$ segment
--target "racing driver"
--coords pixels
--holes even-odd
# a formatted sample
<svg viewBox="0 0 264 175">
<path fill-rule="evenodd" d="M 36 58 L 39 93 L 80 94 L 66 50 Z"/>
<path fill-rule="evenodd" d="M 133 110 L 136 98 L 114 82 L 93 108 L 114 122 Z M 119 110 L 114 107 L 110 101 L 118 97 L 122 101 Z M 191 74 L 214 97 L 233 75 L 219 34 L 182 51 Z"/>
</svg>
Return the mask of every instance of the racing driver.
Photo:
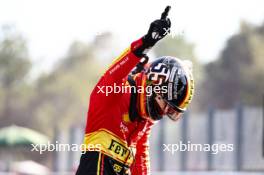
<svg viewBox="0 0 264 175">
<path fill-rule="evenodd" d="M 174 121 L 178 120 L 186 109 L 192 98 L 194 87 L 190 63 L 186 61 L 181 60 L 174 57 L 166 56 L 155 59 L 151 64 L 146 64 L 148 58 L 146 54 L 158 41 L 166 36 L 169 32 L 171 25 L 170 19 L 167 17 L 170 7 L 168 6 L 162 14 L 161 18 L 152 22 L 146 35 L 132 43 L 128 49 L 113 61 L 112 65 L 108 68 L 97 83 L 90 96 L 90 102 L 87 117 L 87 121 L 84 140 L 85 149 L 81 157 L 80 163 L 76 175 L 150 175 L 149 152 L 149 146 L 148 141 L 152 125 L 164 117 L 168 117 Z M 115 86 L 130 87 L 130 91 L 118 93 L 105 93 L 107 87 L 112 87 Z"/>
</svg>

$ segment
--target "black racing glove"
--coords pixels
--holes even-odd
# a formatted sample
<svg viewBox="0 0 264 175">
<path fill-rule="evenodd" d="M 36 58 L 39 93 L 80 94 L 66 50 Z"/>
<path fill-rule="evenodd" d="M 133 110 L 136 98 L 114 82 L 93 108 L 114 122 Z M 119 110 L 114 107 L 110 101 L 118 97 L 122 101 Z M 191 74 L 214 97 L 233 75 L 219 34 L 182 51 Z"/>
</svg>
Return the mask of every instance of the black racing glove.
<svg viewBox="0 0 264 175">
<path fill-rule="evenodd" d="M 170 5 L 169 7 L 168 5 L 163 13 L 162 12 L 161 19 L 155 20 L 155 21 L 151 23 L 148 33 L 143 38 L 143 44 L 150 47 L 154 46 L 158 41 L 167 35 L 170 31 L 171 23 L 169 18 L 167 18 L 168 13 L 170 9 Z"/>
<path fill-rule="evenodd" d="M 167 6 L 161 16 L 161 18 L 152 22 L 149 29 L 147 34 L 146 35 L 142 37 L 142 45 L 136 48 L 133 52 L 134 52 L 136 56 L 140 57 L 144 56 L 149 49 L 155 45 L 158 41 L 166 36 L 170 31 L 171 23 L 169 18 L 168 17 L 167 19 L 168 13 L 171 7 L 169 6 Z"/>
</svg>

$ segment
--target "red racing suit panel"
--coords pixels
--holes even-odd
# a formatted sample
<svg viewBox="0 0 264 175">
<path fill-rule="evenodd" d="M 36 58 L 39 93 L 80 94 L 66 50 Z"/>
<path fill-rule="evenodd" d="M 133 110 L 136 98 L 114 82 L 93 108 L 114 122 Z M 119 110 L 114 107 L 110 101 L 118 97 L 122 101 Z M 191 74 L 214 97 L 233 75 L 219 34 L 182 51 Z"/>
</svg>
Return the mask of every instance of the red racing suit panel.
<svg viewBox="0 0 264 175">
<path fill-rule="evenodd" d="M 149 139 L 152 123 L 148 123 L 146 127 L 146 130 L 144 134 L 137 142 L 136 146 L 136 150 L 135 161 L 132 167 L 131 166 L 131 171 L 132 175 L 149 175 L 150 173 L 150 165 L 149 148 Z"/>
<path fill-rule="evenodd" d="M 85 145 L 100 145 L 100 152 L 101 152 L 117 160 L 130 167 L 134 175 L 147 175 L 149 171 L 148 144 L 148 139 L 150 132 L 150 128 L 154 124 L 144 119 L 137 120 L 133 122 L 129 120 L 130 92 L 116 93 L 109 93 L 105 92 L 116 86 L 122 87 L 123 84 L 127 84 L 127 77 L 131 70 L 139 63 L 140 59 L 133 54 L 132 50 L 137 47 L 142 43 L 141 39 L 132 43 L 130 48 L 124 52 L 121 56 L 117 58 L 101 78 L 92 92 L 90 96 L 90 100 L 89 109 L 87 115 L 87 121 L 84 141 Z M 131 149 L 136 149 L 136 154 Z"/>
</svg>

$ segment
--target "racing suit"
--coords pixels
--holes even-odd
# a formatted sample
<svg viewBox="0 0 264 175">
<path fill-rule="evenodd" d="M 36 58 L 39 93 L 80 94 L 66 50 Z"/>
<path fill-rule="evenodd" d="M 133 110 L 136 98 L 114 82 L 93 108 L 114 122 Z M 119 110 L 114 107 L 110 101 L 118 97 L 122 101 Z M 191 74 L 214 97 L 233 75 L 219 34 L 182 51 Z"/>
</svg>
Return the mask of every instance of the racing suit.
<svg viewBox="0 0 264 175">
<path fill-rule="evenodd" d="M 154 123 L 146 119 L 148 115 L 146 111 L 145 100 L 145 93 L 139 93 L 136 101 L 132 102 L 131 97 L 132 93 L 130 92 L 110 93 L 105 91 L 110 87 L 119 86 L 130 86 L 128 79 L 128 75 L 133 68 L 138 64 L 141 58 L 137 57 L 133 52 L 142 42 L 142 39 L 139 39 L 131 44 L 131 45 L 122 55 L 115 59 L 111 66 L 107 70 L 96 85 L 90 96 L 90 102 L 87 117 L 87 121 L 84 141 L 84 145 L 87 145 L 86 150 L 86 153 L 82 155 L 81 162 L 77 174 L 85 174 L 85 167 L 88 169 L 84 159 L 90 156 L 96 152 L 96 158 L 91 161 L 95 161 L 93 173 L 91 170 L 86 170 L 87 174 L 111 174 L 110 172 L 112 168 L 112 174 L 128 174 L 129 170 L 134 175 L 145 175 L 149 174 L 150 169 L 148 149 L 149 150 L 148 140 L 151 127 Z M 140 73 L 133 77 L 136 86 L 146 87 L 146 78 L 144 73 Z M 138 112 L 139 116 L 131 116 L 132 113 L 128 112 L 133 110 Z M 93 147 L 94 145 L 98 146 L 98 149 L 93 150 L 87 149 Z M 136 103 L 136 109 L 131 109 L 132 103 Z M 110 167 L 107 165 L 110 161 Z"/>
</svg>

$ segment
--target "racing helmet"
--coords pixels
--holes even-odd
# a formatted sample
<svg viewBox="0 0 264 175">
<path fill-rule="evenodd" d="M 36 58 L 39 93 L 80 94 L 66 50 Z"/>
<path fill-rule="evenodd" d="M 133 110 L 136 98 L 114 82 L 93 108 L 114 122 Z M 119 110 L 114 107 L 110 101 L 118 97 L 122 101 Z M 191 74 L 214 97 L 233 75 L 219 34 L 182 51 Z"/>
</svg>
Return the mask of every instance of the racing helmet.
<svg viewBox="0 0 264 175">
<path fill-rule="evenodd" d="M 146 78 L 147 76 L 146 85 L 147 87 L 151 87 L 152 90 L 150 94 L 147 94 L 146 101 L 146 108 L 148 113 L 151 120 L 160 120 L 163 116 L 155 99 L 157 95 L 161 96 L 163 100 L 175 110 L 179 113 L 183 113 L 186 110 L 192 99 L 194 91 L 194 82 L 192 72 L 192 63 L 187 60 L 181 60 L 177 58 L 169 56 L 164 56 L 157 59 L 149 65 L 146 71 Z M 171 119 L 173 118 L 168 115 Z"/>
</svg>

